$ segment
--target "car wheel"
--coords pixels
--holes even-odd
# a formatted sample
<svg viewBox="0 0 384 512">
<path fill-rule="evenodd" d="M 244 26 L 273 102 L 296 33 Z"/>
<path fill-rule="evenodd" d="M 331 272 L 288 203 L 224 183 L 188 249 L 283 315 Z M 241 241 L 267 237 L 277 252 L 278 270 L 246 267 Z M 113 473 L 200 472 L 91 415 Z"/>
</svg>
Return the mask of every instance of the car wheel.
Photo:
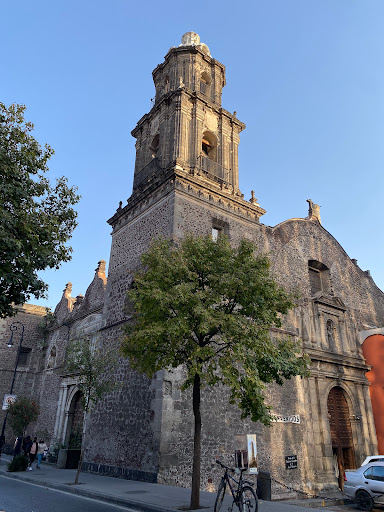
<svg viewBox="0 0 384 512">
<path fill-rule="evenodd" d="M 360 490 L 356 492 L 355 499 L 357 505 L 359 509 L 368 512 L 372 510 L 374 503 L 372 498 L 369 494 L 369 493 L 363 490 Z"/>
</svg>

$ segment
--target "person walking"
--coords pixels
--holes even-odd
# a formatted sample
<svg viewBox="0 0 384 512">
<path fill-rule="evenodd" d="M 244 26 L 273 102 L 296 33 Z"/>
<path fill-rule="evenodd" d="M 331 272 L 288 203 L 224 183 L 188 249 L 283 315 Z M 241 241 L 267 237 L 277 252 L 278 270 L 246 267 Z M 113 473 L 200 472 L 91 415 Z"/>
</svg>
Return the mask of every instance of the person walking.
<svg viewBox="0 0 384 512">
<path fill-rule="evenodd" d="M 40 469 L 40 465 L 42 460 L 44 456 L 45 451 L 48 450 L 48 447 L 43 439 L 40 439 L 39 444 L 38 442 L 37 460 L 37 464 L 36 469 Z"/>
<path fill-rule="evenodd" d="M 32 442 L 31 438 L 29 435 L 25 437 L 22 442 L 22 448 L 25 456 L 29 458 L 29 452 Z"/>
<path fill-rule="evenodd" d="M 32 465 L 35 459 L 38 452 L 38 446 L 37 437 L 34 437 L 29 450 L 29 461 L 30 459 L 29 467 L 30 472 L 32 469 Z"/>
</svg>

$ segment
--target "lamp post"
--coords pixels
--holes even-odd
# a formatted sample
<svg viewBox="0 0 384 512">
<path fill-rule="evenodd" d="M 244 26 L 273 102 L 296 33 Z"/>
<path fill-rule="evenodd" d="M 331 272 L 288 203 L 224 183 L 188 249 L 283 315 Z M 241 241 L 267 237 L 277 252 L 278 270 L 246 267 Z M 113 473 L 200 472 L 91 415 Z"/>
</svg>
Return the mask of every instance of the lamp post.
<svg viewBox="0 0 384 512">
<path fill-rule="evenodd" d="M 12 395 L 16 376 L 17 368 L 21 351 L 23 341 L 24 333 L 24 325 L 18 321 L 14 321 L 10 326 L 11 335 L 8 343 L 8 347 L 13 347 L 13 340 L 14 332 L 21 330 L 20 343 L 18 348 L 15 366 L 11 387 L 9 395 Z M 0 439 L 0 457 L 1 455 L 2 449 L 5 442 L 5 431 L 8 413 L 7 409 L 3 423 Z"/>
</svg>

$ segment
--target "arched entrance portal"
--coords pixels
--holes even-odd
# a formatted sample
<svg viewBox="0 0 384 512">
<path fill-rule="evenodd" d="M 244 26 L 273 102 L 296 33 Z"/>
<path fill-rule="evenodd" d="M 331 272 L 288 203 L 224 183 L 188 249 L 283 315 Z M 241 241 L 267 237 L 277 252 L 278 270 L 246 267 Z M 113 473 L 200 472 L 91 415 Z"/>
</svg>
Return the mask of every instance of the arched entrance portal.
<svg viewBox="0 0 384 512">
<path fill-rule="evenodd" d="M 77 469 L 80 457 L 82 440 L 82 432 L 84 417 L 84 413 L 82 405 L 82 395 L 80 391 L 77 391 L 73 397 L 71 403 L 68 414 L 68 418 L 66 440 L 66 444 L 68 448 L 67 460 L 66 465 L 66 469 Z"/>
<path fill-rule="evenodd" d="M 336 475 L 337 475 L 340 489 L 343 489 L 344 479 L 344 469 L 351 469 L 356 467 L 352 433 L 348 404 L 341 387 L 335 387 L 330 390 L 327 403 L 328 407 L 328 413 L 330 428 Z"/>
</svg>

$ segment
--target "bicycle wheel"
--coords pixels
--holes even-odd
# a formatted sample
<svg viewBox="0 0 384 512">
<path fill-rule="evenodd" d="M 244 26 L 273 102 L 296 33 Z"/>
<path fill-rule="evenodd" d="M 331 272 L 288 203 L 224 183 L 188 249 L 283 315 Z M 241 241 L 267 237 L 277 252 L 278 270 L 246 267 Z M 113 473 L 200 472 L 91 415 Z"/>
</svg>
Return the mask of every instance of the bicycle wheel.
<svg viewBox="0 0 384 512">
<path fill-rule="evenodd" d="M 222 480 L 220 484 L 218 489 L 215 503 L 214 508 L 214 512 L 219 512 L 222 506 L 222 505 L 224 498 L 226 489 L 226 485 L 225 481 Z"/>
<path fill-rule="evenodd" d="M 256 493 L 252 487 L 248 486 L 243 486 L 241 494 L 241 499 L 239 504 L 239 508 L 240 512 L 258 512 L 258 501 Z"/>
</svg>

